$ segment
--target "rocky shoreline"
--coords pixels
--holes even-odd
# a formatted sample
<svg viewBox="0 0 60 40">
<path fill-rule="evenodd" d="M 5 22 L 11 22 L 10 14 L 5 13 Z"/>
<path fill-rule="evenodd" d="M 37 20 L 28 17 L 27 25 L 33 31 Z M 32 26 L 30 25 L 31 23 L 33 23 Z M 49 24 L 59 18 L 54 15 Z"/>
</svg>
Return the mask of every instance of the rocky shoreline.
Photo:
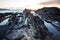
<svg viewBox="0 0 60 40">
<path fill-rule="evenodd" d="M 34 11 L 36 12 L 36 16 L 33 15 L 35 14 L 30 12 L 33 10 L 26 9 L 21 13 L 3 13 L 5 14 L 0 13 L 0 39 L 3 40 L 54 40 L 50 38 L 52 37 L 51 36 L 54 34 L 45 26 L 44 21 L 43 19 L 41 19 L 41 17 L 39 16 L 44 16 L 42 18 L 46 18 L 48 17 L 49 20 L 50 16 L 49 18 L 50 14 L 49 16 L 46 16 L 48 14 L 44 14 L 47 12 L 47 13 L 52 11 L 56 13 L 57 11 L 58 13 L 60 10 L 60 9 L 58 9 L 54 7 L 50 8 L 44 8 Z M 49 12 L 49 10 L 50 10 L 50 11 Z M 56 12 L 55 11 L 56 9 Z M 40 14 L 40 13 L 41 13 L 42 14 Z M 54 15 L 54 14 L 53 13 L 53 15 Z M 59 36 L 59 38 L 60 38 L 60 37 Z M 58 10 L 59 10 L 59 11 L 58 11 Z"/>
</svg>

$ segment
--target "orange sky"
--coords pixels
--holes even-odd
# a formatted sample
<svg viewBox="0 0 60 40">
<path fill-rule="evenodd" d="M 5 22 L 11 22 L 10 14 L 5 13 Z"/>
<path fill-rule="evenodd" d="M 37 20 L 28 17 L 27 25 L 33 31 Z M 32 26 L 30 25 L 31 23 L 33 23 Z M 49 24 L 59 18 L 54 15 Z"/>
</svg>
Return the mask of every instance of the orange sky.
<svg viewBox="0 0 60 40">
<path fill-rule="evenodd" d="M 19 8 L 17 9 L 22 8 L 34 9 L 38 9 L 44 7 L 52 7 L 52 6 L 56 7 L 60 7 L 60 0 L 0 0 L 0 8 L 6 8 L 15 9 Z"/>
<path fill-rule="evenodd" d="M 60 3 L 56 2 L 49 2 L 51 3 L 44 2 L 46 3 L 41 3 L 37 4 L 35 8 L 37 9 L 45 7 L 56 7 L 60 8 Z M 32 10 L 34 8 L 33 6 Z"/>
<path fill-rule="evenodd" d="M 58 2 L 47 2 L 43 3 L 37 4 L 44 7 L 59 7 L 60 9 L 60 3 Z"/>
</svg>

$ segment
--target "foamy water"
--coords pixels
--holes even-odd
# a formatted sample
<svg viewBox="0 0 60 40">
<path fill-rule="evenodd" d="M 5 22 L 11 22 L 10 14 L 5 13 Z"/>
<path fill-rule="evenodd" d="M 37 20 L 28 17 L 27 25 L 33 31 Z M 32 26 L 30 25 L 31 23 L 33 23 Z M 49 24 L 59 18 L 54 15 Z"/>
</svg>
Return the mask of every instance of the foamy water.
<svg viewBox="0 0 60 40">
<path fill-rule="evenodd" d="M 14 13 L 17 12 L 22 12 L 24 10 L 0 10 L 0 13 L 12 12 Z"/>
</svg>

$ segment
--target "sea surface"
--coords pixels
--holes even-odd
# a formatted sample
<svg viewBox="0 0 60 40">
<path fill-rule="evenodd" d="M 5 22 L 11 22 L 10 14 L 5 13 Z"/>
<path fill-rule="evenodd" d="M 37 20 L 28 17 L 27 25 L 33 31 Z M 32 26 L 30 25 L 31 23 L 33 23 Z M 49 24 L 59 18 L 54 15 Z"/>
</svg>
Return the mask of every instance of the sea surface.
<svg viewBox="0 0 60 40">
<path fill-rule="evenodd" d="M 0 10 L 0 13 L 5 13 L 8 12 L 6 13 L 10 12 L 14 12 L 12 13 L 18 12 L 22 12 L 24 10 Z"/>
</svg>

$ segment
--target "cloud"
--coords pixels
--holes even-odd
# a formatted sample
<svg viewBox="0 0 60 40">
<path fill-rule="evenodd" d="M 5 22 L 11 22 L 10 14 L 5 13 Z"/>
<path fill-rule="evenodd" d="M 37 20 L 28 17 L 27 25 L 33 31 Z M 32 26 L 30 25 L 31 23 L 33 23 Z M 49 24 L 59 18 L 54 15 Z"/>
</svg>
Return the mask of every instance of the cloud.
<svg viewBox="0 0 60 40">
<path fill-rule="evenodd" d="M 29 8 L 36 9 L 41 8 L 47 6 L 47 7 L 53 5 L 51 6 L 56 6 L 60 7 L 59 4 L 60 6 L 60 0 L 0 0 L 0 8 Z"/>
<path fill-rule="evenodd" d="M 40 8 L 45 7 L 59 7 L 60 9 L 60 0 L 53 0 L 49 1 L 40 3 L 37 4 L 43 7 Z"/>
<path fill-rule="evenodd" d="M 39 3 L 40 4 L 60 4 L 60 0 L 51 0 L 51 1 Z"/>
</svg>

